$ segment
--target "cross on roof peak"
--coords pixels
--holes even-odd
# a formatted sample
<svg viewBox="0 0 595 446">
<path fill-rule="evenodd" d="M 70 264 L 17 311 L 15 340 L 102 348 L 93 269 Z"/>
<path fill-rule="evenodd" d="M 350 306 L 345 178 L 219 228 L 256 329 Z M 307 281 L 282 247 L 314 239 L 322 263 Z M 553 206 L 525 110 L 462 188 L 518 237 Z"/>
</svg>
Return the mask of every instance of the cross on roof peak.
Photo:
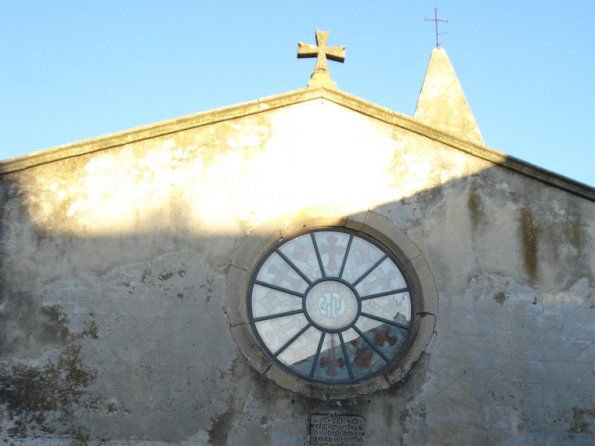
<svg viewBox="0 0 595 446">
<path fill-rule="evenodd" d="M 316 30 L 316 46 L 298 41 L 298 45 L 297 58 L 317 58 L 316 67 L 308 83 L 308 87 L 318 87 L 323 86 L 325 87 L 336 88 L 336 83 L 332 81 L 327 64 L 327 59 L 339 62 L 343 62 L 345 58 L 345 47 L 327 47 L 326 44 L 328 38 L 329 32 L 325 31 Z"/>
<path fill-rule="evenodd" d="M 438 9 L 434 7 L 434 18 L 432 19 L 425 18 L 424 20 L 427 21 L 431 21 L 435 22 L 435 32 L 436 44 L 436 48 L 440 48 L 439 36 L 448 33 L 440 33 L 438 29 L 438 24 L 439 22 L 448 23 L 448 20 L 444 19 L 439 19 L 438 16 Z"/>
</svg>

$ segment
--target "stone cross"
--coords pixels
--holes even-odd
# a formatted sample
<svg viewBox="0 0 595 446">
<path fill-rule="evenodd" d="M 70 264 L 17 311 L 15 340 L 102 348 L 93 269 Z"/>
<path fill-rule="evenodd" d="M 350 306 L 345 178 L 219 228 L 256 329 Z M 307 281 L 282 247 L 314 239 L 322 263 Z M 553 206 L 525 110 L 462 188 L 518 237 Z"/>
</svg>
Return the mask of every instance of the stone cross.
<svg viewBox="0 0 595 446">
<path fill-rule="evenodd" d="M 330 73 L 327 66 L 327 58 L 334 61 L 340 62 L 344 62 L 345 56 L 345 47 L 326 47 L 329 32 L 325 31 L 316 30 L 316 46 L 306 43 L 298 42 L 298 49 L 297 58 L 317 58 L 316 67 L 308 83 L 308 87 L 318 87 L 323 86 L 325 87 L 336 88 L 336 83 L 331 80 Z"/>
</svg>

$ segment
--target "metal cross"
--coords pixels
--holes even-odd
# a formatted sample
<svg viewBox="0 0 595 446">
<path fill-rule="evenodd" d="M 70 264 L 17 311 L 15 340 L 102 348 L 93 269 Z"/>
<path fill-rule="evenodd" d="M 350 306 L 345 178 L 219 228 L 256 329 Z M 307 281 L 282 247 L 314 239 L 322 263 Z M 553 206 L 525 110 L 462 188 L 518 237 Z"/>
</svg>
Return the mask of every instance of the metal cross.
<svg viewBox="0 0 595 446">
<path fill-rule="evenodd" d="M 439 19 L 438 17 L 437 8 L 434 8 L 435 13 L 435 17 L 432 19 L 425 18 L 424 20 L 427 21 L 431 21 L 435 22 L 436 45 L 436 48 L 440 48 L 439 37 L 439 35 L 448 34 L 446 33 L 439 33 L 438 28 L 438 22 L 441 22 L 448 23 L 448 20 L 444 19 Z"/>
<path fill-rule="evenodd" d="M 343 63 L 345 59 L 345 47 L 327 47 L 326 45 L 329 33 L 325 31 L 316 30 L 316 46 L 298 41 L 298 47 L 297 58 L 317 58 L 316 67 L 307 86 L 324 86 L 336 88 L 336 84 L 331 79 L 327 64 L 327 59 Z"/>
</svg>

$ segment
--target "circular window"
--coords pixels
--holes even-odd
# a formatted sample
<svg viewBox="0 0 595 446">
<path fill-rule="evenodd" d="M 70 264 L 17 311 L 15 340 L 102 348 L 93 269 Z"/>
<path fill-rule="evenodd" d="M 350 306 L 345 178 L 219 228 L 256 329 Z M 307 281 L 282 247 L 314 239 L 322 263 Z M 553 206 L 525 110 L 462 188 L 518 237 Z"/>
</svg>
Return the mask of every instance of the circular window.
<svg viewBox="0 0 595 446">
<path fill-rule="evenodd" d="M 415 311 L 410 293 L 411 288 L 396 259 L 382 244 L 360 233 L 344 229 L 325 229 L 312 231 L 284 241 L 268 252 L 258 265 L 248 288 L 248 315 L 257 338 L 269 356 L 287 370 L 308 380 L 326 384 L 342 384 L 359 382 L 384 372 L 395 363 L 410 343 Z"/>
</svg>

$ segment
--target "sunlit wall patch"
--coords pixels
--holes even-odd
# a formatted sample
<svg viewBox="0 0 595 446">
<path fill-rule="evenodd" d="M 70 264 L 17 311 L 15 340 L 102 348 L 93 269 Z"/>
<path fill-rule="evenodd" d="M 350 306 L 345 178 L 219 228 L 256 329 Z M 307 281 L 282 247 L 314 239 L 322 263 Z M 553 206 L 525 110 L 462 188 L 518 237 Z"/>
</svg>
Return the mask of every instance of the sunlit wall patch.
<svg viewBox="0 0 595 446">
<path fill-rule="evenodd" d="M 396 259 L 386 247 L 367 236 L 351 230 L 331 228 L 315 230 L 284 241 L 268 252 L 259 264 L 252 277 L 248 291 L 248 315 L 257 338 L 269 356 L 287 370 L 308 380 L 326 384 L 342 384 L 359 382 L 383 373 L 395 363 L 410 344 L 415 311 L 409 283 Z"/>
</svg>

